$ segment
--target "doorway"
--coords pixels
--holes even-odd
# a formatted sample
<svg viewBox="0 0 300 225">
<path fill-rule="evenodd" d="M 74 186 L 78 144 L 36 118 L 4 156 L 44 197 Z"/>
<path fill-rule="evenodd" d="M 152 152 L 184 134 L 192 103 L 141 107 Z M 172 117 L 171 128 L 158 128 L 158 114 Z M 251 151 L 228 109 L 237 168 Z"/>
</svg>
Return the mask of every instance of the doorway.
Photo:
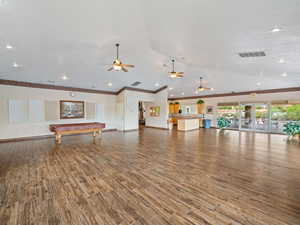
<svg viewBox="0 0 300 225">
<path fill-rule="evenodd" d="M 268 105 L 264 103 L 253 103 L 249 104 L 242 104 L 240 105 L 241 109 L 240 118 L 240 122 L 239 129 L 242 130 L 263 131 L 268 131 L 268 127 L 269 109 Z"/>
<path fill-rule="evenodd" d="M 140 101 L 138 104 L 139 112 L 139 126 L 140 128 L 145 126 L 145 114 L 146 110 L 145 112 L 145 107 L 144 103 Z"/>
</svg>

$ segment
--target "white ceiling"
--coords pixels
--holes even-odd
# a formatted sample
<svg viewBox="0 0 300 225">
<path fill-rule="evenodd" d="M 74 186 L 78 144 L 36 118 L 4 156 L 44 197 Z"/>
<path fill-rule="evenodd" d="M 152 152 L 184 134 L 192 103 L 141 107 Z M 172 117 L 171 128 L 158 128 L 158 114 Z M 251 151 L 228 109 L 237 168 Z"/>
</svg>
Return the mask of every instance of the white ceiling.
<svg viewBox="0 0 300 225">
<path fill-rule="evenodd" d="M 207 85 L 216 89 L 200 93 L 207 94 L 300 86 L 300 0 L 253 0 L 249 1 L 235 0 L 222 1 L 218 0 L 132 0 L 128 1 L 120 0 L 109 1 L 99 0 L 0 0 L 0 79 L 4 79 L 43 83 L 54 81 L 56 85 L 90 88 L 115 91 L 136 81 L 141 81 L 139 88 L 150 89 L 158 89 L 155 83 L 175 88 L 169 93 L 175 96 L 182 96 L 182 92 L 187 96 L 193 95 L 199 83 L 199 77 L 203 76 Z M 107 72 L 105 65 L 111 63 L 115 56 L 115 42 L 121 43 L 121 59 L 124 63 L 135 64 L 136 68 L 127 73 L 119 72 Z M 186 75 L 183 79 L 175 80 L 168 78 L 167 69 L 163 64 L 169 64 L 170 55 L 178 59 L 176 66 L 177 71 L 184 71 Z M 256 50 L 264 50 L 268 56 L 261 58 L 241 58 L 236 53 Z M 283 30 L 277 33 L 269 32 L 276 26 Z M 60 77 L 65 73 L 71 79 L 65 80 Z M 12 68 L 14 62 L 20 64 L 21 68 Z M 279 58 L 285 58 L 285 64 L 278 63 Z M 7 44 L 13 45 L 14 49 L 6 49 Z M 286 78 L 280 75 L 285 72 L 289 75 Z M 113 84 L 110 88 L 108 82 Z"/>
</svg>

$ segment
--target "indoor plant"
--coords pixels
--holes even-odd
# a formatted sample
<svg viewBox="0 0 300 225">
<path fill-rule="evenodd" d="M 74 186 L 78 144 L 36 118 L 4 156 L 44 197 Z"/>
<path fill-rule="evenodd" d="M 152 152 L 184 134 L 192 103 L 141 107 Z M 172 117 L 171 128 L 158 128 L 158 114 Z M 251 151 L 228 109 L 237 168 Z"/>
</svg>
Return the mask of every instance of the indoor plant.
<svg viewBox="0 0 300 225">
<path fill-rule="evenodd" d="M 197 106 L 198 114 L 204 114 L 205 112 L 205 102 L 201 99 L 200 98 L 197 102 Z"/>
<path fill-rule="evenodd" d="M 289 137 L 290 138 L 294 137 L 294 136 L 298 135 L 298 136 L 300 140 L 300 124 L 295 122 L 288 122 L 288 123 L 284 125 L 284 127 L 283 132 L 287 134 Z"/>
<path fill-rule="evenodd" d="M 231 121 L 228 119 L 224 117 L 221 117 L 217 119 L 217 122 L 218 128 L 223 129 L 229 127 L 231 125 Z"/>
</svg>

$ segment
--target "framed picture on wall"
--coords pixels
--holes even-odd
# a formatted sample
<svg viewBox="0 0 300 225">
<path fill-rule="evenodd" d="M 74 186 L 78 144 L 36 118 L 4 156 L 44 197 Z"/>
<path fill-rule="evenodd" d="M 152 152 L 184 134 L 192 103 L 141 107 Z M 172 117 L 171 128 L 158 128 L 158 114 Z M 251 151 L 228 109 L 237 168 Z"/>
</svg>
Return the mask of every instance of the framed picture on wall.
<svg viewBox="0 0 300 225">
<path fill-rule="evenodd" d="M 156 107 L 150 107 L 150 116 L 153 117 L 159 117 L 160 113 L 160 107 L 158 106 L 154 106 Z"/>
<path fill-rule="evenodd" d="M 207 106 L 206 110 L 206 114 L 213 114 L 213 106 Z"/>
<path fill-rule="evenodd" d="M 84 102 L 82 101 L 71 101 L 61 100 L 60 103 L 60 119 L 69 119 L 84 118 L 85 115 L 84 110 Z"/>
</svg>

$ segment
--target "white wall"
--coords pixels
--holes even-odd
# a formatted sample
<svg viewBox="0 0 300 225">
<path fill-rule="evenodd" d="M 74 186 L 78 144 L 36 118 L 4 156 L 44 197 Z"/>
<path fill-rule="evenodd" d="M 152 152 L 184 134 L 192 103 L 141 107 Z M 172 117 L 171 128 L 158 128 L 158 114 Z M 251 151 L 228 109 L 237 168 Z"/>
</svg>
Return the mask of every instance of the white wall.
<svg viewBox="0 0 300 225">
<path fill-rule="evenodd" d="M 168 90 L 166 89 L 154 95 L 154 101 L 149 103 L 147 103 L 145 104 L 146 110 L 145 121 L 146 119 L 146 126 L 156 127 L 161 128 L 168 128 L 168 120 L 169 116 L 168 105 Z M 153 106 L 159 106 L 160 108 L 160 113 L 159 117 L 151 117 L 150 114 L 150 107 L 152 107 Z"/>
<path fill-rule="evenodd" d="M 94 122 L 102 122 L 106 123 L 106 129 L 116 129 L 119 122 L 115 117 L 116 105 L 116 100 L 117 96 L 109 95 L 82 93 L 76 92 L 74 97 L 70 97 L 70 92 L 66 91 L 52 90 L 12 86 L 0 85 L 0 139 L 14 138 L 44 135 L 52 134 L 49 130 L 49 124 L 58 123 Z M 25 122 L 13 123 L 9 122 L 9 100 L 25 100 L 29 104 L 29 100 L 41 100 L 42 102 L 51 101 L 56 101 L 56 111 L 59 115 L 59 100 L 73 100 L 84 101 L 87 103 L 97 103 L 103 111 L 101 114 L 101 118 L 95 118 L 94 120 L 80 119 L 55 120 L 51 121 L 40 121 L 34 122 L 29 120 Z M 59 118 L 58 114 L 56 118 Z"/>
<path fill-rule="evenodd" d="M 205 98 L 200 98 L 205 101 L 206 107 L 209 106 L 213 106 L 214 108 L 214 114 L 212 115 L 206 115 L 205 117 L 209 119 L 212 119 L 212 126 L 216 126 L 216 122 L 217 118 L 218 117 L 216 108 L 218 103 L 234 102 L 245 103 L 250 103 L 261 102 L 268 103 L 274 101 L 279 101 L 284 100 L 295 101 L 299 102 L 300 100 L 300 92 L 285 92 L 281 93 L 262 94 L 258 94 L 254 97 L 250 96 L 251 95 L 231 96 L 227 97 Z M 196 103 L 199 99 L 190 99 L 186 100 L 175 100 L 180 103 L 181 107 L 190 106 L 191 106 L 192 109 L 196 109 Z"/>
<path fill-rule="evenodd" d="M 168 104 L 167 100 L 168 96 L 167 88 L 155 94 L 139 92 L 128 90 L 123 91 L 117 98 L 117 108 L 118 108 L 116 117 L 119 118 L 120 124 L 117 126 L 119 130 L 127 131 L 125 130 L 134 130 L 139 128 L 138 119 L 138 102 L 141 101 L 145 103 L 146 109 L 145 118 L 146 122 L 146 126 L 149 126 L 163 128 L 167 128 L 168 112 Z M 149 106 L 160 106 L 161 108 L 160 117 L 149 117 Z"/>
<path fill-rule="evenodd" d="M 117 126 L 119 130 L 123 130 L 124 131 L 129 130 L 133 130 L 138 129 L 139 126 L 138 121 L 138 102 L 140 101 L 147 102 L 154 101 L 154 96 L 155 94 L 139 92 L 128 90 L 124 90 L 117 98 L 117 118 L 119 118 L 118 126 Z"/>
</svg>

